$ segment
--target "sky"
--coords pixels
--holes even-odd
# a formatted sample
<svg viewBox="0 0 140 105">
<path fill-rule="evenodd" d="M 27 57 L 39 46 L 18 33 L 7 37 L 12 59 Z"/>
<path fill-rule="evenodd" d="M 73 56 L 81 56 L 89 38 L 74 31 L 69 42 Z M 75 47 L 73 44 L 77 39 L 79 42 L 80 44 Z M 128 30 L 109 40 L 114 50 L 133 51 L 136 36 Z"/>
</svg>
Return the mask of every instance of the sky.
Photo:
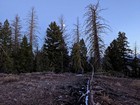
<svg viewBox="0 0 140 105">
<path fill-rule="evenodd" d="M 62 15 L 64 16 L 66 28 L 67 28 L 67 34 L 68 32 L 71 37 L 72 35 L 72 31 L 76 22 L 77 17 L 79 17 L 81 28 L 83 27 L 85 19 L 84 15 L 86 11 L 85 7 L 90 4 L 94 4 L 97 3 L 97 0 L 0 0 L 0 22 L 4 22 L 7 18 L 10 22 L 11 23 L 14 18 L 15 17 L 17 13 L 20 17 L 22 25 L 22 30 L 24 33 L 27 28 L 26 19 L 31 8 L 34 7 L 36 11 L 36 14 L 38 18 L 38 28 L 39 34 L 38 32 L 40 47 L 44 42 L 44 38 L 46 34 L 46 30 L 49 24 L 54 21 L 58 22 L 58 18 Z M 118 34 L 119 31 L 124 32 L 125 32 L 127 37 L 130 44 L 131 49 L 134 49 L 135 41 L 137 44 L 138 50 L 140 53 L 140 11 L 139 13 L 140 7 L 140 0 L 100 0 L 100 8 L 106 9 L 99 14 L 106 19 L 106 24 L 107 24 L 111 27 L 111 31 L 107 31 L 107 32 L 103 37 L 104 43 L 105 43 L 107 47 L 113 39 L 117 38 Z"/>
</svg>

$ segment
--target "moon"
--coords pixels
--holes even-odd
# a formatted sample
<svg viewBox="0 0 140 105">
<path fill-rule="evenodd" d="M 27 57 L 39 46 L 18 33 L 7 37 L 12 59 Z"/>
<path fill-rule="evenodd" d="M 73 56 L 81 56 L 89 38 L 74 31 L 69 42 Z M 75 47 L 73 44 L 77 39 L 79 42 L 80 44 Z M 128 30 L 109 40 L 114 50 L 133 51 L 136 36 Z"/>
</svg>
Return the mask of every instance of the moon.
<svg viewBox="0 0 140 105">
<path fill-rule="evenodd" d="M 63 28 L 64 27 L 67 25 L 63 24 Z"/>
</svg>

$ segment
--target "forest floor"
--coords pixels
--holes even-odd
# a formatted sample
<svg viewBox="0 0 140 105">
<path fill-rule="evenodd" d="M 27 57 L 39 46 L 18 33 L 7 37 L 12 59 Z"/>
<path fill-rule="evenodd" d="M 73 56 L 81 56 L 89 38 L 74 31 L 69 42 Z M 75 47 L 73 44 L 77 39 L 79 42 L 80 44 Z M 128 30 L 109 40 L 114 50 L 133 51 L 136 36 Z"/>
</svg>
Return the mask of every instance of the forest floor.
<svg viewBox="0 0 140 105">
<path fill-rule="evenodd" d="M 90 75 L 84 75 L 68 73 L 61 74 L 47 73 L 26 73 L 24 74 L 17 75 L 11 74 L 0 74 L 0 105 L 85 105 L 85 97 L 81 97 L 86 91 L 87 86 L 87 82 L 90 77 Z M 140 105 L 140 80 L 129 79 L 123 78 L 110 77 L 98 75 L 94 77 L 93 87 L 94 93 L 94 102 L 98 105 Z"/>
</svg>

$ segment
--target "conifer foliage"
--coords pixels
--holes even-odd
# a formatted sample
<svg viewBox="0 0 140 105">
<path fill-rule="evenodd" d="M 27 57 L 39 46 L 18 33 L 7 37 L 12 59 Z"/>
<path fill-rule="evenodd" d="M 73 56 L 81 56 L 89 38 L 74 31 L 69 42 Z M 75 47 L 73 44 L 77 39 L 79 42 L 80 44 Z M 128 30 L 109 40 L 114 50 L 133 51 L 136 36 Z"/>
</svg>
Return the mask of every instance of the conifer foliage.
<svg viewBox="0 0 140 105">
<path fill-rule="evenodd" d="M 72 46 L 72 50 L 69 54 L 69 50 L 66 42 L 70 35 L 66 33 L 66 29 L 63 16 L 60 19 L 60 26 L 55 21 L 50 23 L 47 29 L 43 46 L 38 46 L 36 42 L 37 42 L 37 18 L 36 13 L 34 8 L 32 8 L 28 16 L 27 23 L 27 33 L 23 33 L 21 29 L 21 25 L 19 16 L 17 14 L 11 25 L 7 19 L 2 23 L 0 21 L 0 73 L 16 73 L 37 72 L 50 71 L 55 72 L 59 72 L 63 73 L 64 72 L 85 73 L 91 71 L 93 75 L 95 71 L 102 70 L 102 65 L 104 71 L 115 72 L 123 74 L 123 76 L 140 77 L 140 60 L 137 54 L 136 46 L 134 55 L 129 47 L 129 43 L 127 40 L 126 34 L 123 32 L 119 32 L 117 38 L 112 41 L 105 51 L 103 59 L 102 57 L 103 53 L 103 48 L 104 44 L 101 35 L 107 31 L 105 30 L 110 28 L 104 21 L 104 18 L 100 16 L 100 12 L 104 9 L 100 9 L 99 2 L 96 4 L 91 4 L 87 6 L 87 10 L 85 16 L 86 16 L 85 37 L 81 36 L 82 30 L 81 32 L 80 27 L 79 21 L 77 18 L 77 23 L 74 28 L 74 42 Z M 85 40 L 88 42 L 85 44 Z"/>
<path fill-rule="evenodd" d="M 65 64 L 66 63 L 68 59 L 67 57 L 68 55 L 64 40 L 62 36 L 62 33 L 59 26 L 55 23 L 57 22 L 52 22 L 49 26 L 49 28 L 47 28 L 45 42 L 43 48 L 44 46 L 44 54 L 45 52 L 47 59 L 48 57 L 48 64 L 49 70 L 57 72 L 63 70 L 69 65 Z"/>
<path fill-rule="evenodd" d="M 5 20 L 3 27 L 1 24 L 0 35 L 0 71 L 3 72 L 10 73 L 13 65 L 13 63 L 12 65 L 13 61 L 11 57 L 12 53 L 11 54 L 12 50 L 12 33 L 10 25 L 7 19 L 6 22 Z"/>
<path fill-rule="evenodd" d="M 87 58 L 86 60 L 87 52 L 87 48 L 86 47 L 83 39 L 81 39 L 79 43 L 74 43 L 72 49 L 71 56 L 71 60 L 72 66 L 71 64 L 72 68 L 71 67 L 72 71 L 73 72 L 78 73 L 82 73 L 87 72 Z M 83 72 L 82 70 L 83 68 Z"/>
<path fill-rule="evenodd" d="M 131 54 L 132 51 L 131 50 L 128 45 L 129 44 L 127 40 L 127 38 L 124 32 L 119 32 L 118 34 L 118 38 L 112 41 L 112 42 L 108 48 L 106 49 L 104 59 L 105 60 L 104 63 L 106 66 L 105 66 L 108 70 L 112 68 L 113 70 L 124 73 L 126 75 L 128 75 L 129 72 L 127 66 L 129 65 L 129 61 L 131 58 L 130 54 Z"/>
</svg>

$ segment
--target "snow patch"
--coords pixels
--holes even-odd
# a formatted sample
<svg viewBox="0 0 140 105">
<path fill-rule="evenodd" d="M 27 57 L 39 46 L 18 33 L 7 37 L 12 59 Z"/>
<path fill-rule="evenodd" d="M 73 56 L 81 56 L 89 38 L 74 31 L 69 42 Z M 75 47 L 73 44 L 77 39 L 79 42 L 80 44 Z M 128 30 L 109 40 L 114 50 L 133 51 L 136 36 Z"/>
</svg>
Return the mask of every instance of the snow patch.
<svg viewBox="0 0 140 105">
<path fill-rule="evenodd" d="M 88 105 L 88 94 L 90 93 L 89 86 L 89 79 L 87 82 L 87 90 L 86 95 L 85 104 Z"/>
</svg>

